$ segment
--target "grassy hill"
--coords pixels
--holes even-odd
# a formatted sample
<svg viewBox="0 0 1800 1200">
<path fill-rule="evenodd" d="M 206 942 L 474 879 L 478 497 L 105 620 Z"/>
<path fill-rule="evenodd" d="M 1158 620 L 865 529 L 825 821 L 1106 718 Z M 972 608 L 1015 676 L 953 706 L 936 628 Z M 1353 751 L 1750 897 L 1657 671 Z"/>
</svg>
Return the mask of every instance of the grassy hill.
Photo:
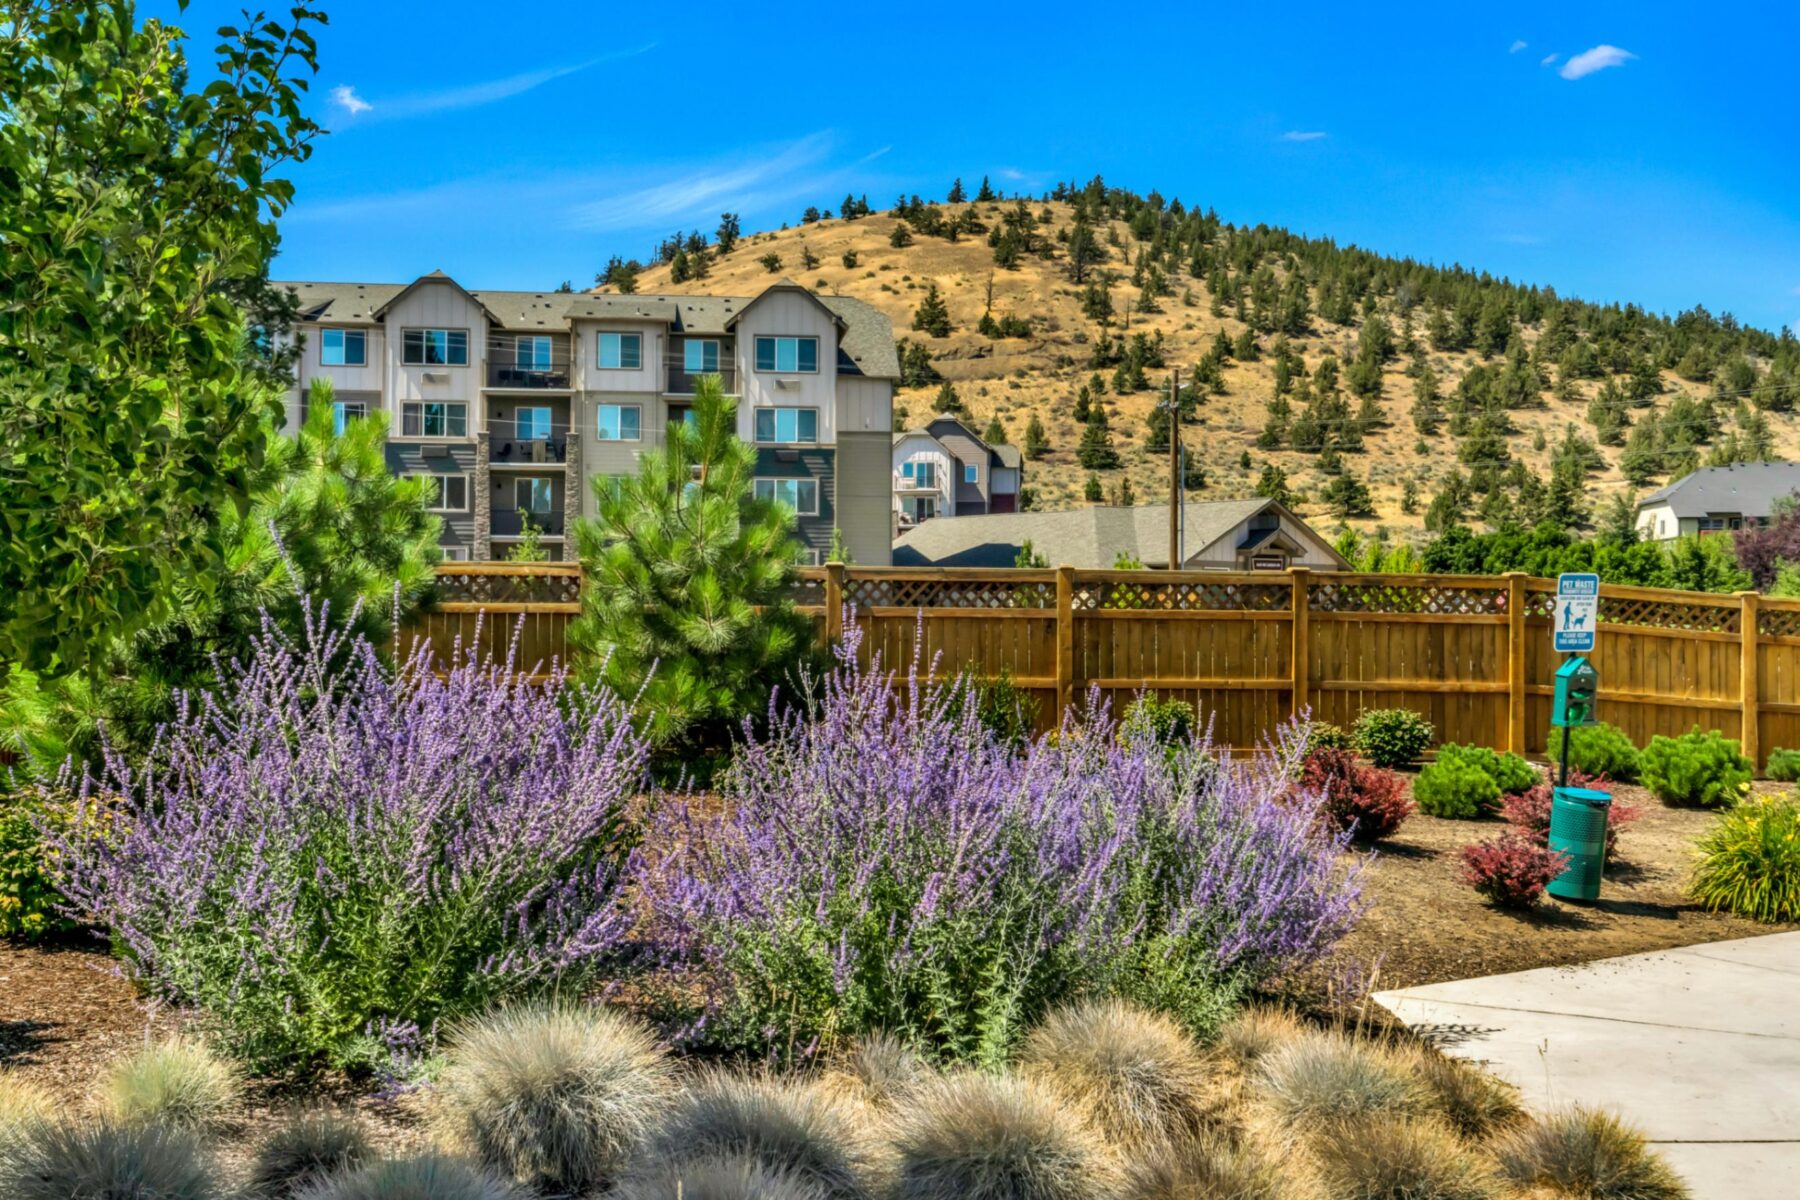
<svg viewBox="0 0 1800 1200">
<path fill-rule="evenodd" d="M 1800 455 L 1800 344 L 1697 311 L 1670 320 L 1628 307 L 1590 305 L 1487 276 L 1391 258 L 1263 227 L 1234 228 L 1211 215 L 1095 185 L 1026 201 L 918 204 L 850 219 L 822 219 L 741 238 L 728 250 L 675 240 L 636 275 L 636 291 L 753 294 L 780 276 L 881 307 L 910 348 L 914 376 L 895 401 L 910 424 L 928 418 L 949 383 L 979 431 L 996 418 L 1016 445 L 1036 415 L 1049 448 L 1026 468 L 1034 507 L 1079 506 L 1092 473 L 1110 501 L 1126 479 L 1140 504 L 1166 495 L 1167 453 L 1147 447 L 1149 418 L 1174 366 L 1194 381 L 1184 443 L 1206 474 L 1203 499 L 1251 496 L 1271 465 L 1283 473 L 1299 509 L 1328 531 L 1345 524 L 1410 539 L 1458 518 L 1474 525 L 1547 518 L 1570 524 L 1600 523 L 1634 485 L 1648 488 L 1705 462 Z M 1077 396 L 1098 372 L 1119 468 L 1091 472 L 1078 462 Z M 914 315 L 934 285 L 948 310 L 948 334 L 914 331 Z M 1415 422 L 1420 375 L 1432 375 L 1442 420 Z M 989 336 L 978 329 L 984 315 L 1028 321 L 1024 336 Z M 1285 357 L 1287 420 L 1268 430 L 1279 387 L 1277 357 Z M 1128 349 L 1136 339 L 1150 363 L 1133 372 Z"/>
</svg>

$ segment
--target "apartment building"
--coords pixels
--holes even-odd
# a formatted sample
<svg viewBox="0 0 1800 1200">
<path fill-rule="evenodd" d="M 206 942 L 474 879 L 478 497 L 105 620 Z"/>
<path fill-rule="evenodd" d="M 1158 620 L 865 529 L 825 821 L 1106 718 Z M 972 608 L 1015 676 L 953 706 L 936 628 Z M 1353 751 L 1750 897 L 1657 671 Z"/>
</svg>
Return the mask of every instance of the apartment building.
<svg viewBox="0 0 1800 1200">
<path fill-rule="evenodd" d="M 739 436 L 757 447 L 756 491 L 793 507 L 806 559 L 822 562 L 837 529 L 857 563 L 890 563 L 893 502 L 889 470 L 893 393 L 899 373 L 890 323 L 878 310 L 853 298 L 822 296 L 785 279 L 750 298 L 468 290 L 439 270 L 406 284 L 285 282 L 299 300 L 302 349 L 287 420 L 296 425 L 313 378 L 330 379 L 341 421 L 381 411 L 389 415 L 388 465 L 397 473 L 432 477 L 434 506 L 444 520 L 443 546 L 448 559 L 499 560 L 533 527 L 554 558 L 574 559 L 571 521 L 596 509 L 590 476 L 635 474 L 639 454 L 663 445 L 666 427 L 690 410 L 696 379 L 715 374 L 738 401 Z"/>
<path fill-rule="evenodd" d="M 925 426 L 893 434 L 892 483 L 897 529 L 904 531 L 936 517 L 983 515 L 1018 512 L 1023 470 L 1021 453 L 1010 444 L 990 445 L 956 417 L 940 414 Z"/>
</svg>

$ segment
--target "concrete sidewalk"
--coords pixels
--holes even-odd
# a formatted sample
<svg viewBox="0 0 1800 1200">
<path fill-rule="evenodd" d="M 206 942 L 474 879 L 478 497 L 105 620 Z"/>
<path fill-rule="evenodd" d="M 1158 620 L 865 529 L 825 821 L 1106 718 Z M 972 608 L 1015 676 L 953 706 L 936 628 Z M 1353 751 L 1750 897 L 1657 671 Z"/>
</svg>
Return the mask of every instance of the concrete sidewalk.
<svg viewBox="0 0 1800 1200">
<path fill-rule="evenodd" d="M 1449 1053 L 1483 1063 L 1518 1087 L 1534 1111 L 1572 1103 L 1609 1109 L 1641 1129 L 1692 1185 L 1696 1200 L 1788 1200 L 1800 1194 L 1800 933 L 1788 933 L 1380 993 L 1376 1000 Z"/>
</svg>

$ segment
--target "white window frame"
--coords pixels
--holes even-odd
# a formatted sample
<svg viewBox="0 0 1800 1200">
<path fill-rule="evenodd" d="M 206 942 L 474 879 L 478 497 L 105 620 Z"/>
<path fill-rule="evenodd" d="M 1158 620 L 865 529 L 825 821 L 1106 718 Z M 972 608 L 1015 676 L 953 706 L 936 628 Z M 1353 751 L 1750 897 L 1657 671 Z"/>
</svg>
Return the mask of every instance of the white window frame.
<svg viewBox="0 0 1800 1200">
<path fill-rule="evenodd" d="M 542 477 L 524 476 L 514 480 L 514 503 L 516 511 L 537 516 L 546 516 L 555 512 L 554 480 Z M 527 506 L 519 501 L 528 488 L 531 495 L 536 496 L 540 484 L 547 500 L 547 506 L 541 509 Z"/>
<path fill-rule="evenodd" d="M 622 404 L 604 403 L 596 406 L 596 438 L 602 442 L 638 442 L 642 440 L 642 404 Z M 625 437 L 623 415 L 627 410 L 636 414 L 636 432 L 630 437 Z M 606 430 L 605 419 L 608 409 L 616 412 L 615 431 L 610 437 Z"/>
<path fill-rule="evenodd" d="M 977 465 L 973 464 L 964 464 L 963 482 L 967 484 L 979 484 L 979 469 Z"/>
<path fill-rule="evenodd" d="M 464 439 L 468 438 L 468 403 L 461 401 L 403 401 L 401 407 L 401 437 L 427 440 Z M 427 417 L 431 408 L 441 408 L 443 432 L 433 434 L 427 430 Z M 462 433 L 450 433 L 452 409 L 461 409 Z M 418 432 L 409 432 L 409 417 L 413 418 Z"/>
<path fill-rule="evenodd" d="M 756 444 L 773 445 L 819 445 L 819 410 L 813 407 L 801 406 L 759 406 L 753 413 L 753 439 Z M 813 436 L 809 439 L 800 438 L 800 417 L 802 413 L 813 413 Z M 780 426 L 783 414 L 793 414 L 794 437 L 782 439 Z M 761 418 L 764 414 L 771 414 L 773 436 L 766 438 L 762 437 Z"/>
<path fill-rule="evenodd" d="M 433 480 L 436 485 L 435 490 L 428 490 L 425 505 L 427 511 L 438 513 L 465 513 L 470 511 L 470 497 L 472 486 L 470 474 L 465 472 L 406 472 L 403 478 Z M 446 503 L 446 492 L 445 481 L 456 480 L 462 483 L 462 504 L 457 506 Z"/>
<path fill-rule="evenodd" d="M 334 328 L 320 330 L 320 366 L 359 367 L 367 366 L 367 334 L 365 330 Z M 353 338 L 357 349 L 356 357 L 352 359 L 349 353 Z M 332 353 L 332 341 L 335 336 L 337 343 L 334 360 Z"/>
<path fill-rule="evenodd" d="M 641 370 L 643 361 L 642 346 L 643 335 L 639 332 L 599 331 L 596 337 L 596 368 L 603 370 Z M 614 339 L 618 361 L 610 364 L 605 361 L 608 339 Z M 636 362 L 629 365 L 625 363 L 624 347 L 628 342 L 634 346 Z"/>
<path fill-rule="evenodd" d="M 758 335 L 754 338 L 752 360 L 754 369 L 760 373 L 787 374 L 818 374 L 820 369 L 819 360 L 819 338 L 815 336 L 797 335 Z M 801 343 L 811 343 L 813 347 L 813 367 L 809 369 L 799 366 L 799 347 Z M 764 343 L 772 343 L 772 366 L 763 367 L 762 347 Z M 793 357 L 793 367 L 782 367 L 782 350 L 785 346 L 791 349 Z"/>
<path fill-rule="evenodd" d="M 468 330 L 432 327 L 428 328 L 407 328 L 402 331 L 402 365 L 438 367 L 442 366 L 465 367 L 469 365 Z M 432 361 L 427 348 L 431 343 L 437 340 L 429 335 L 441 335 L 443 344 L 441 361 Z M 419 358 L 410 357 L 412 335 L 419 335 Z M 453 347 L 461 347 L 461 361 L 454 361 L 452 357 Z"/>
<path fill-rule="evenodd" d="M 440 546 L 444 562 L 465 562 L 470 561 L 469 549 L 464 546 Z"/>
<path fill-rule="evenodd" d="M 366 401 L 356 401 L 333 401 L 333 426 L 335 435 L 342 436 L 346 431 L 348 419 L 366 419 L 368 409 Z"/>
<path fill-rule="evenodd" d="M 819 516 L 819 481 L 811 477 L 763 477 L 754 480 L 754 494 L 758 500 L 769 500 L 785 506 L 799 516 Z M 802 496 L 802 485 L 811 485 L 811 507 L 800 507 Z M 790 485 L 794 501 L 791 505 L 781 494 L 784 485 Z"/>
</svg>

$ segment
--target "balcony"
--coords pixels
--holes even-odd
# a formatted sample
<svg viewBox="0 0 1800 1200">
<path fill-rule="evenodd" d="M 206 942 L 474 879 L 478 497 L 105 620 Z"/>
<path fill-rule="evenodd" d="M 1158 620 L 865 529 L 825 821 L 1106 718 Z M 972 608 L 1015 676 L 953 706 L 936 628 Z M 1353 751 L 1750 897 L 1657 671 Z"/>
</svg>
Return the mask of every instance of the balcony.
<svg viewBox="0 0 1800 1200">
<path fill-rule="evenodd" d="M 560 465 L 566 463 L 570 427 L 565 424 L 545 424 L 535 421 L 517 421 L 509 419 L 490 419 L 487 424 L 489 436 L 489 461 L 491 467 Z"/>
<path fill-rule="evenodd" d="M 736 370 L 729 360 L 722 357 L 715 371 L 689 371 L 683 355 L 671 355 L 666 358 L 666 376 L 665 395 L 693 395 L 698 380 L 706 375 L 719 376 L 724 392 L 729 395 L 736 395 Z"/>
<path fill-rule="evenodd" d="M 539 335 L 497 335 L 488 340 L 486 360 L 486 386 L 491 389 L 518 390 L 570 389 L 570 343 L 566 335 L 543 334 Z"/>
<path fill-rule="evenodd" d="M 494 509 L 491 514 L 491 536 L 498 538 L 516 538 L 524 535 L 524 518 L 529 516 L 532 525 L 542 537 L 561 537 L 564 533 L 564 513 L 559 510 L 543 512 L 527 512 L 517 509 Z"/>
</svg>

